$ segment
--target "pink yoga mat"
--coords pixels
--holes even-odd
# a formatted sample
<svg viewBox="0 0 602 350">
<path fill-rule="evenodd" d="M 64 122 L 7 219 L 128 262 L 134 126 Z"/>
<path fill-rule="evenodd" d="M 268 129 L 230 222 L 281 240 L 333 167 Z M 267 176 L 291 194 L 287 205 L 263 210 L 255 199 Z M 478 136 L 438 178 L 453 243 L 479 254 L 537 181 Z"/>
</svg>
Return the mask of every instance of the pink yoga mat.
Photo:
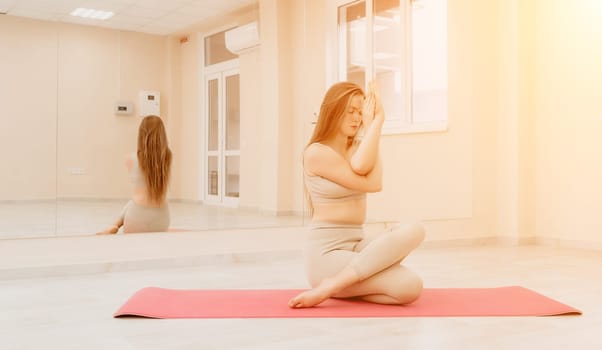
<svg viewBox="0 0 602 350">
<path fill-rule="evenodd" d="M 355 300 L 328 299 L 316 307 L 301 309 L 292 309 L 287 306 L 287 301 L 301 290 L 175 290 L 152 287 L 144 288 L 137 292 L 115 313 L 113 317 L 128 316 L 137 316 L 153 318 L 320 318 L 430 316 L 546 316 L 572 314 L 582 314 L 579 310 L 522 287 L 513 286 L 496 288 L 451 288 L 425 289 L 418 300 L 407 306 L 381 305 Z"/>
</svg>

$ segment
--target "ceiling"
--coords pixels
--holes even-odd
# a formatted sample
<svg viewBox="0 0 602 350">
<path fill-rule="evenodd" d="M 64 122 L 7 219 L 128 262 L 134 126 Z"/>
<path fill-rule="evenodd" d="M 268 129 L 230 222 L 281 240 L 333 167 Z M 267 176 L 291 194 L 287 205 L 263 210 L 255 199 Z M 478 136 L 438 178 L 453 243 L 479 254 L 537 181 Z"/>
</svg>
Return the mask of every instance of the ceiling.
<svg viewBox="0 0 602 350">
<path fill-rule="evenodd" d="M 257 2 L 257 0 L 0 0 L 0 12 L 9 15 L 45 20 L 88 25 L 123 30 L 127 30 L 161 35 L 165 35 L 180 31 L 192 25 L 214 17 L 219 16 Z M 70 12 L 80 7 L 113 12 L 114 16 L 106 20 L 90 19 L 71 16 Z"/>
</svg>

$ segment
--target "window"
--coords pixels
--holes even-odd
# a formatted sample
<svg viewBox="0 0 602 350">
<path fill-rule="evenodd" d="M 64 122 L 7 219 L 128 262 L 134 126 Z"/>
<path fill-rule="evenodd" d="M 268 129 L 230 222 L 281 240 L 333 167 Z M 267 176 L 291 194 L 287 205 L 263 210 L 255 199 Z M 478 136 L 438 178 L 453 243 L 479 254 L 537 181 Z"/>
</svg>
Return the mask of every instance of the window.
<svg viewBox="0 0 602 350">
<path fill-rule="evenodd" d="M 332 0 L 336 8 L 336 28 L 334 81 L 352 81 L 366 88 L 369 81 L 376 80 L 380 87 L 386 118 L 383 132 L 389 134 L 396 133 L 445 130 L 447 126 L 447 0 Z"/>
</svg>

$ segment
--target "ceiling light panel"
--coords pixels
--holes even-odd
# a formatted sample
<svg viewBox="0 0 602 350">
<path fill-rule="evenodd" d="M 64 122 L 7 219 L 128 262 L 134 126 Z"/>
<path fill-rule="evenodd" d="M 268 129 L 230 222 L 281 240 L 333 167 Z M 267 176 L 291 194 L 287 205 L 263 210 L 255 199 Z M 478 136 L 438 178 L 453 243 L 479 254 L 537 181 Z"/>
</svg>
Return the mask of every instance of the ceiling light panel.
<svg viewBox="0 0 602 350">
<path fill-rule="evenodd" d="M 132 4 L 136 1 L 132 0 L 125 0 L 121 1 L 111 0 L 89 0 L 85 1 L 81 1 L 77 6 L 73 6 L 73 8 L 79 7 L 95 9 L 117 13 L 119 13 L 123 10 L 127 8 L 132 6 Z"/>
<path fill-rule="evenodd" d="M 80 17 L 101 20 L 105 20 L 113 16 L 114 14 L 113 12 L 93 9 L 87 8 L 77 8 L 69 14 L 76 17 Z"/>
</svg>

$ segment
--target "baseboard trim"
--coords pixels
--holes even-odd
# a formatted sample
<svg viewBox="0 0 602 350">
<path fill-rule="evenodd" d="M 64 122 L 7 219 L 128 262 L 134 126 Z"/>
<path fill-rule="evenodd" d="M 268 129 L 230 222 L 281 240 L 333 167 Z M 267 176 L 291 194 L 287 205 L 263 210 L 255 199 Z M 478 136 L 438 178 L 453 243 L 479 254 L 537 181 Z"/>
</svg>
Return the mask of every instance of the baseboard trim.
<svg viewBox="0 0 602 350">
<path fill-rule="evenodd" d="M 45 203 L 54 203 L 56 202 L 56 198 L 40 198 L 38 199 L 8 199 L 0 200 L 0 204 L 26 204 Z"/>
<path fill-rule="evenodd" d="M 535 237 L 535 243 L 536 245 L 549 247 L 560 248 L 580 249 L 583 250 L 596 251 L 602 253 L 602 241 L 584 241 L 561 239 L 555 238 L 539 237 Z"/>
<path fill-rule="evenodd" d="M 488 237 L 460 238 L 435 240 L 428 240 L 422 243 L 421 247 L 430 248 L 462 247 L 477 246 L 489 246 L 493 245 L 504 246 L 521 246 L 536 245 L 535 237 L 523 237 L 519 238 L 513 237 L 504 237 L 490 236 Z"/>
</svg>

